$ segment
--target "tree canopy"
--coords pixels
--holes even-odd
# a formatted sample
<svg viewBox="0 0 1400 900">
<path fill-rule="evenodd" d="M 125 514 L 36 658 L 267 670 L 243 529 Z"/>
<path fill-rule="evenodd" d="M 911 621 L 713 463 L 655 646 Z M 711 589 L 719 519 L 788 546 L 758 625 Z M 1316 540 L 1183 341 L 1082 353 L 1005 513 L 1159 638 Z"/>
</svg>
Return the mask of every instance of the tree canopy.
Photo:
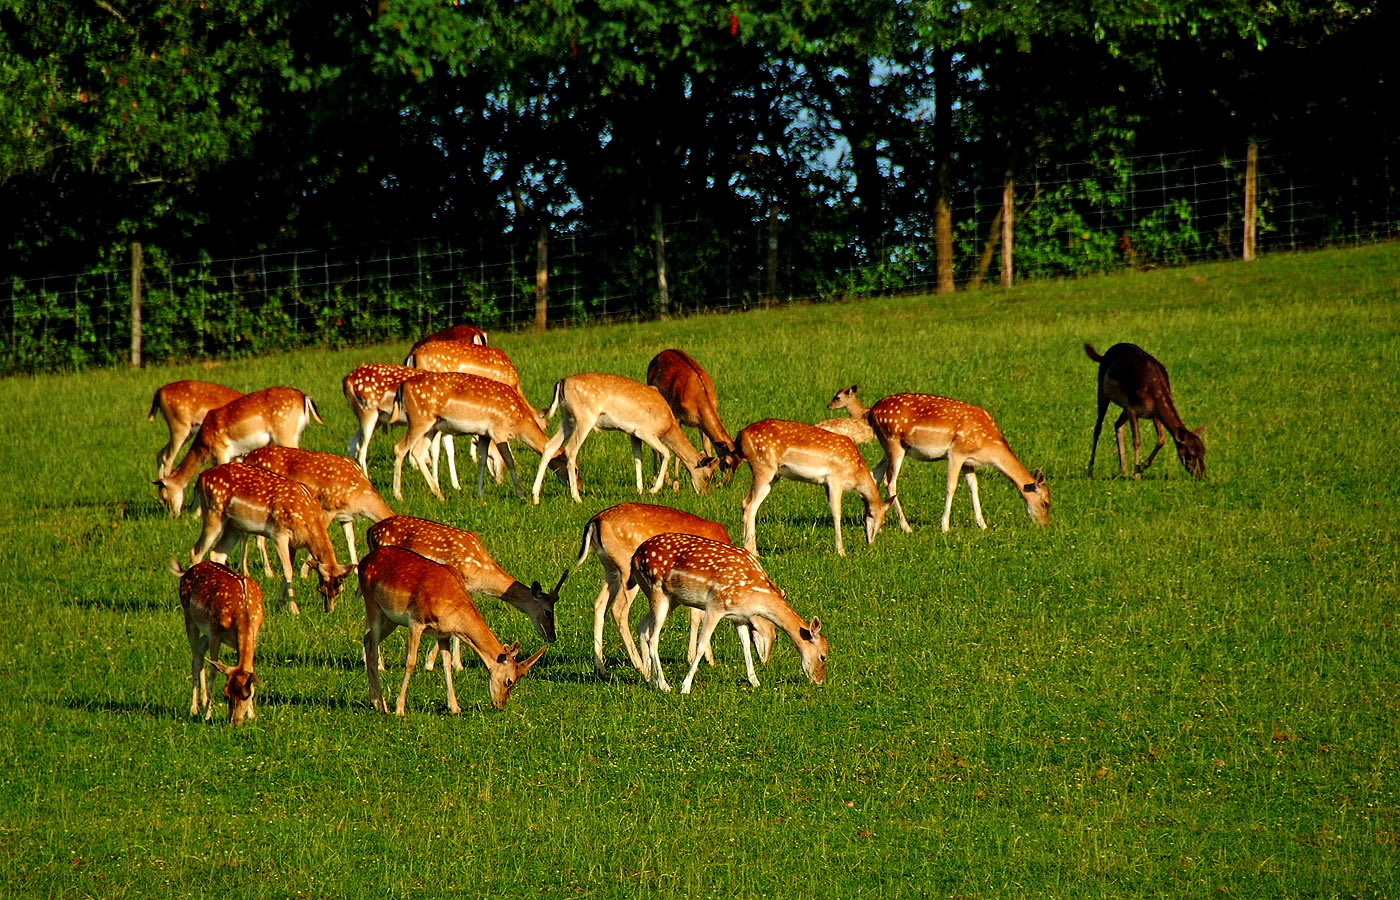
<svg viewBox="0 0 1400 900">
<path fill-rule="evenodd" d="M 23 277 L 97 265 L 135 239 L 187 258 L 336 245 L 394 237 L 466 234 L 486 242 L 548 226 L 622 235 L 643 253 L 662 214 L 695 222 L 693 239 L 719 255 L 735 233 L 800 232 L 813 266 L 836 265 L 823 252 L 877 262 L 894 235 L 929 230 L 933 210 L 953 196 L 1039 165 L 1167 150 L 1233 148 L 1255 139 L 1296 157 L 1299 171 L 1354 204 L 1358 178 L 1392 164 L 1398 142 L 1392 57 L 1400 14 L 1395 5 L 1293 0 L 958 0 L 821 0 L 761 5 L 644 0 L 369 0 L 326 17 L 323 7 L 293 0 L 96 0 L 75 4 L 0 0 L 0 191 L 7 276 Z"/>
</svg>

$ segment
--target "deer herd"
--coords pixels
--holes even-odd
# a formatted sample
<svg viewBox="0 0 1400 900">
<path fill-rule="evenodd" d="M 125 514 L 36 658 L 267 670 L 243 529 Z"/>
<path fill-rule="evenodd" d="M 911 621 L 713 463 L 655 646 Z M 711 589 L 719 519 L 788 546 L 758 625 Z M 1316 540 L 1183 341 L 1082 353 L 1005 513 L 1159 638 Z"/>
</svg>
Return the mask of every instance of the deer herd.
<svg viewBox="0 0 1400 900">
<path fill-rule="evenodd" d="M 603 675 L 605 620 L 610 614 L 632 667 L 657 688 L 669 692 L 659 649 L 660 633 L 673 606 L 689 608 L 690 634 L 682 693 L 690 692 L 702 659 L 713 663 L 712 635 L 723 619 L 734 623 L 751 685 L 759 685 L 753 656 L 766 665 L 779 630 L 794 644 L 806 678 L 823 684 L 829 647 L 819 618 L 798 615 L 758 562 L 757 510 L 782 478 L 826 487 L 836 553 L 843 557 L 842 502 L 848 490 L 861 498 L 866 542 L 872 545 L 891 511 L 904 531 L 912 531 L 897 489 L 905 459 L 948 460 L 946 492 L 940 527 L 948 532 L 959 475 L 966 481 L 976 525 L 986 529 L 976 470 L 992 466 L 1011 482 L 1037 526 L 1050 524 L 1050 493 L 1044 474 L 1022 465 L 990 414 L 973 404 L 929 394 L 895 393 L 865 407 L 854 384 L 838 391 L 827 406 L 848 414 L 812 425 L 769 417 L 729 435 L 719 416 L 716 389 L 708 371 L 681 349 L 665 349 L 651 360 L 644 383 L 617 374 L 581 373 L 557 381 L 547 411 L 531 406 L 511 360 L 474 326 L 460 325 L 429 335 L 412 346 L 404 365 L 370 362 L 345 375 L 341 386 L 356 425 L 344 456 L 298 448 L 305 427 L 322 419 L 310 396 L 280 385 L 245 394 L 207 382 L 177 381 L 157 390 L 147 418 L 163 417 L 170 437 L 156 456 L 156 495 L 172 517 L 180 517 L 190 483 L 201 526 L 186 569 L 172 558 L 192 659 L 191 715 L 212 718 L 205 659 L 226 676 L 225 696 L 234 726 L 254 716 L 254 654 L 264 614 L 262 589 L 247 574 L 249 536 L 257 538 L 266 575 L 275 575 L 265 543 L 272 541 L 282 574 L 279 601 L 296 616 L 295 557 L 303 548 L 328 613 L 353 571 L 365 612 L 363 653 L 372 707 L 389 712 L 380 684 L 383 639 L 399 625 L 408 629 L 407 655 L 394 711 L 401 717 L 423 635 L 435 641 L 425 667 L 442 662 L 449 711 L 459 713 L 452 673 L 461 669 L 460 644 L 465 641 L 486 666 L 491 704 L 499 710 L 556 637 L 555 608 L 570 568 L 549 591 L 518 580 L 495 562 L 478 535 L 436 521 L 395 514 L 370 481 L 368 445 L 379 425 L 406 427 L 393 449 L 393 495 L 402 498 L 402 463 L 407 456 L 436 498 L 445 499 L 438 476 L 440 454 L 446 450 L 452 486 L 458 487 L 452 437 L 466 436 L 477 460 L 477 494 L 484 495 L 487 469 L 499 484 L 509 472 L 517 498 L 525 496 L 511 444 L 527 446 L 540 457 L 528 492 L 530 504 L 539 505 L 551 471 L 571 500 L 580 504 L 579 450 L 595 429 L 625 432 L 631 444 L 637 494 L 661 493 L 674 460 L 701 495 L 748 463 L 753 481 L 741 504 L 742 540 L 736 547 L 724 525 L 663 505 L 633 501 L 612 506 L 586 520 L 575 570 L 596 554 L 604 574 L 594 605 L 593 666 Z M 1129 475 L 1123 428 L 1133 429 L 1133 478 L 1140 478 L 1170 435 L 1190 476 L 1205 478 L 1203 428 L 1188 429 L 1174 407 L 1165 366 L 1138 346 L 1120 342 L 1101 355 L 1086 343 L 1083 349 L 1098 364 L 1097 413 L 1087 474 L 1091 476 L 1103 419 L 1110 402 L 1123 409 L 1115 425 L 1121 475 Z M 526 616 L 545 645 L 520 661 L 520 642 L 501 643 L 472 601 L 475 594 L 499 598 Z M 1154 421 L 1158 443 L 1143 461 L 1138 418 Z M 343 525 L 348 563 L 341 563 L 329 534 L 334 523 Z M 369 519 L 366 554 L 357 553 L 354 519 Z M 629 609 L 639 592 L 647 603 L 634 637 Z M 876 444 L 883 456 L 871 470 L 857 445 Z M 657 473 L 649 486 L 644 476 L 646 447 L 658 457 Z M 238 650 L 235 667 L 218 660 L 223 642 Z M 231 567 L 230 553 L 243 544 L 242 573 Z M 691 442 L 682 427 L 698 429 L 701 449 Z"/>
</svg>

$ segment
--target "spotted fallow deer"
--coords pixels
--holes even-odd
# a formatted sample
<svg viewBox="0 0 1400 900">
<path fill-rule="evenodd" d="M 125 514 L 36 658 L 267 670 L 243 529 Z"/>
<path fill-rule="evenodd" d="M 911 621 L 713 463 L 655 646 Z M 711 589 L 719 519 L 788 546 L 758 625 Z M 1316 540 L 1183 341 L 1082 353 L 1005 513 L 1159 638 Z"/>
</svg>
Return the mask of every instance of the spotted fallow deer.
<svg viewBox="0 0 1400 900">
<path fill-rule="evenodd" d="M 1186 427 L 1174 406 L 1167 370 L 1156 358 L 1135 344 L 1118 342 L 1101 356 L 1086 342 L 1085 350 L 1090 359 L 1098 362 L 1097 415 L 1087 474 L 1092 477 L 1097 447 L 1105 414 L 1111 402 L 1124 410 L 1115 423 L 1120 474 L 1127 477 L 1124 431 L 1125 425 L 1131 425 L 1134 453 L 1134 478 L 1140 478 L 1165 444 L 1164 427 L 1171 435 L 1181 462 L 1195 480 L 1204 479 L 1206 472 L 1204 458 L 1206 450 L 1203 440 L 1204 426 L 1193 431 Z M 1138 418 L 1152 419 L 1156 429 L 1157 443 L 1145 461 L 1141 461 Z"/>
<path fill-rule="evenodd" d="M 445 499 L 433 470 L 428 465 L 426 440 L 436 433 L 473 435 L 477 440 L 479 455 L 477 490 L 483 496 L 487 453 L 491 446 L 497 450 L 510 474 L 518 497 L 524 497 L 509 442 L 517 439 L 544 456 L 540 472 L 550 466 L 563 481 L 563 460 L 558 458 L 557 448 L 551 449 L 535 414 L 520 394 L 501 382 L 471 374 L 425 372 L 402 383 L 396 395 L 395 410 L 402 409 L 408 423 L 407 432 L 394 447 L 395 463 L 393 483 L 395 498 L 401 498 L 402 463 L 405 455 L 412 454 L 412 461 L 437 499 Z"/>
<path fill-rule="evenodd" d="M 165 477 L 170 471 L 176 455 L 187 439 L 199 429 L 207 413 L 242 396 L 242 392 L 215 383 L 186 380 L 166 384 L 155 392 L 147 421 L 154 421 L 158 413 L 166 423 L 169 433 L 169 441 L 156 455 L 158 479 Z"/>
<path fill-rule="evenodd" d="M 740 463 L 735 453 L 735 442 L 725 428 L 717 412 L 717 394 L 709 373 L 684 351 L 674 348 L 661 351 L 648 363 L 646 383 L 657 388 L 670 407 L 679 425 L 699 429 L 704 456 L 719 458 L 719 473 L 731 473 Z"/>
<path fill-rule="evenodd" d="M 980 529 L 987 527 L 980 505 L 976 468 L 991 464 L 1019 489 L 1029 515 L 1040 526 L 1050 525 L 1050 494 L 1043 472 L 1030 473 L 1017 459 L 991 416 L 984 410 L 968 403 L 932 395 L 903 393 L 885 397 L 869 409 L 869 420 L 885 453 L 875 472 L 876 481 L 885 483 L 890 505 L 895 508 L 902 531 L 912 531 L 897 495 L 897 479 L 906 456 L 921 460 L 948 459 L 946 502 L 941 521 L 942 531 L 948 532 L 958 474 L 963 473 L 971 494 L 975 520 Z"/>
<path fill-rule="evenodd" d="M 435 341 L 451 341 L 486 346 L 489 342 L 489 337 L 486 331 L 476 326 L 460 324 L 446 327 L 421 338 L 413 344 L 409 352 L 410 358 L 422 345 Z"/>
<path fill-rule="evenodd" d="M 880 498 L 874 478 L 853 441 L 847 437 L 806 424 L 768 418 L 744 428 L 738 436 L 739 452 L 753 469 L 753 482 L 743 504 L 744 548 L 757 556 L 756 531 L 756 513 L 775 483 L 782 478 L 826 486 L 834 527 L 836 552 L 845 556 L 841 524 L 842 499 L 846 491 L 856 490 L 864 504 L 864 523 L 867 543 L 873 543 L 884 522 L 888 505 Z"/>
<path fill-rule="evenodd" d="M 492 557 L 475 533 L 424 519 L 401 515 L 379 521 L 369 529 L 366 539 L 371 549 L 386 546 L 399 547 L 451 568 L 458 574 L 465 589 L 472 595 L 485 594 L 505 601 L 528 616 L 542 639 L 551 643 L 556 639 L 554 610 L 563 584 L 569 574 L 567 569 L 552 591 L 545 592 L 537 580 L 528 587 L 505 571 Z M 453 664 L 460 670 L 460 643 L 454 639 L 452 651 Z M 427 668 L 432 669 L 435 657 L 429 656 Z"/>
<path fill-rule="evenodd" d="M 658 477 L 649 491 L 654 494 L 661 490 L 672 452 L 686 465 L 696 493 L 705 494 L 719 462 L 712 458 L 702 458 L 685 435 L 666 401 L 657 389 L 622 376 L 592 373 L 570 375 L 556 383 L 548 415 L 552 417 L 557 409 L 561 414 L 561 427 L 547 444 L 533 484 L 532 502 L 538 504 L 547 463 L 562 448 L 572 500 L 581 502 L 578 483 L 577 455 L 581 446 L 593 429 L 622 431 L 630 436 L 635 467 L 638 494 L 644 492 L 642 475 L 644 446 L 649 446 L 661 456 Z"/>
<path fill-rule="evenodd" d="M 311 398 L 298 390 L 286 387 L 271 387 L 242 396 L 208 412 L 188 452 L 175 469 L 154 482 L 159 498 L 173 517 L 179 518 L 188 485 L 200 471 L 211 465 L 227 463 L 270 443 L 297 448 L 304 429 L 311 420 L 323 423 Z"/>
<path fill-rule="evenodd" d="M 264 619 L 262 590 L 256 582 L 218 563 L 203 561 L 185 570 L 172 558 L 169 569 L 180 578 L 179 595 L 191 656 L 192 692 L 190 715 L 196 718 L 202 708 L 206 722 L 213 718 L 205 663 L 206 657 L 226 678 L 224 696 L 228 705 L 231 724 L 235 726 L 255 717 L 254 696 L 258 680 L 254 672 L 254 658 L 258 635 Z M 231 667 L 219 661 L 220 649 L 225 642 L 236 648 L 238 656 L 237 664 Z"/>
<path fill-rule="evenodd" d="M 299 613 L 293 590 L 294 554 L 304 547 L 312 557 L 327 612 L 332 610 L 344 579 L 353 567 L 339 564 L 325 526 L 321 507 L 307 486 L 247 463 L 235 462 L 216 466 L 199 475 L 196 490 L 203 518 L 202 532 L 191 553 L 192 562 L 199 562 L 207 553 L 215 562 L 226 563 L 229 552 L 249 535 L 260 535 L 273 541 L 284 573 L 281 597 L 287 600 L 291 613 Z"/>
<path fill-rule="evenodd" d="M 363 648 L 371 702 L 376 711 L 389 712 L 381 691 L 378 664 L 382 639 L 400 624 L 409 630 L 404 678 L 394 711 L 400 716 L 405 716 L 407 690 L 424 632 L 437 639 L 437 650 L 442 656 L 449 711 L 455 715 L 460 712 L 453 684 L 453 668 L 448 641 L 455 637 L 465 641 L 480 657 L 488 672 L 491 704 L 497 709 L 504 709 L 515 684 L 527 673 L 548 648 L 542 647 L 523 662 L 517 660 L 519 642 L 503 647 L 479 613 L 455 570 L 398 547 L 384 546 L 371 550 L 359 564 L 359 589 L 365 603 L 366 619 Z"/>
<path fill-rule="evenodd" d="M 828 410 L 845 409 L 848 414 L 848 418 L 833 418 L 817 423 L 816 427 L 848 437 L 857 444 L 874 442 L 874 433 L 867 419 L 868 408 L 857 397 L 858 385 L 851 385 L 837 392 L 827 406 Z"/>
<path fill-rule="evenodd" d="M 353 461 L 336 454 L 271 445 L 254 450 L 245 457 L 245 462 L 305 485 L 319 503 L 324 513 L 326 527 L 338 522 L 343 526 L 351 565 L 359 563 L 352 522 L 357 518 L 366 518 L 372 523 L 392 517 L 394 513 L 377 492 L 369 480 Z"/>
<path fill-rule="evenodd" d="M 424 370 L 395 364 L 371 363 L 356 368 L 342 379 L 342 387 L 351 412 L 360 426 L 349 438 L 347 456 L 356 459 L 362 471 L 368 474 L 367 460 L 369 441 L 378 426 L 403 425 L 407 422 L 400 409 L 395 419 L 394 400 L 399 385 L 409 378 L 422 374 Z M 455 489 L 460 489 L 456 464 L 454 441 L 452 435 L 437 435 L 431 445 L 433 472 L 437 472 L 441 450 L 446 450 L 450 482 Z M 498 455 L 494 450 L 488 463 L 498 483 L 503 476 Z M 474 443 L 471 450 L 474 459 L 476 453 Z"/>
<path fill-rule="evenodd" d="M 606 611 L 610 610 L 632 664 L 639 672 L 643 671 L 643 659 L 631 635 L 630 611 L 637 589 L 629 587 L 632 557 L 638 546 L 648 539 L 662 533 L 688 533 L 727 543 L 730 538 L 724 525 L 665 506 L 637 503 L 622 503 L 599 512 L 585 524 L 579 553 L 574 569 L 583 564 L 592 549 L 603 567 L 604 581 L 594 603 L 594 667 L 598 675 L 606 674 L 606 663 L 603 652 Z M 762 662 L 768 662 L 774 635 L 772 625 L 766 619 L 752 622 L 754 640 Z M 693 659 L 698 651 L 700 612 L 693 609 L 688 659 Z"/>
<path fill-rule="evenodd" d="M 700 648 L 705 650 L 720 619 L 735 621 L 743 645 L 748 679 L 755 688 L 759 685 L 750 647 L 749 630 L 758 619 L 765 619 L 787 634 L 799 652 L 804 673 L 816 684 L 824 683 L 829 648 L 818 617 L 806 622 L 791 609 L 783 592 L 774 585 L 754 558 L 747 552 L 729 544 L 694 535 L 667 533 L 646 540 L 634 552 L 630 578 L 649 599 L 650 610 L 639 625 L 638 638 L 643 649 L 644 673 L 660 690 L 669 691 L 659 656 L 659 636 L 672 605 L 683 605 L 701 610 L 703 615 L 699 639 Z M 702 655 L 695 655 L 680 690 L 689 693 Z"/>
</svg>

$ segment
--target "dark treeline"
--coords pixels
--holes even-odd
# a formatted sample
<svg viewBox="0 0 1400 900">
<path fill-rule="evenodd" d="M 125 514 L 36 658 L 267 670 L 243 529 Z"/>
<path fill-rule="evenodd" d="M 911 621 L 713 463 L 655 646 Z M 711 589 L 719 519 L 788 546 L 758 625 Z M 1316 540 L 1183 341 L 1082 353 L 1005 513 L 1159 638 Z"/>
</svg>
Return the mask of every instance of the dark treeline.
<svg viewBox="0 0 1400 900">
<path fill-rule="evenodd" d="M 1312 189 L 1335 221 L 1394 221 L 1389 168 L 1398 145 L 1395 49 L 1400 3 L 1285 0 L 1044 0 L 1040 2 L 813 0 L 767 4 L 590 0 L 455 3 L 444 0 L 386 0 L 329 7 L 290 0 L 94 0 L 69 4 L 0 0 L 0 231 L 6 280 L 121 266 L 133 242 L 176 261 L 449 235 L 476 246 L 570 233 L 605 235 L 617 246 L 594 262 L 596 282 L 654 282 L 666 222 L 683 221 L 690 265 L 738 255 L 751 271 L 772 270 L 777 247 L 812 271 L 889 263 L 889 248 L 927 240 L 929 281 L 946 291 L 975 273 L 977 253 L 954 253 L 955 230 L 980 242 L 996 203 L 979 201 L 983 222 L 954 222 L 971 193 L 1063 163 L 1189 149 L 1239 156 L 1251 140 L 1290 160 L 1289 178 Z"/>
</svg>

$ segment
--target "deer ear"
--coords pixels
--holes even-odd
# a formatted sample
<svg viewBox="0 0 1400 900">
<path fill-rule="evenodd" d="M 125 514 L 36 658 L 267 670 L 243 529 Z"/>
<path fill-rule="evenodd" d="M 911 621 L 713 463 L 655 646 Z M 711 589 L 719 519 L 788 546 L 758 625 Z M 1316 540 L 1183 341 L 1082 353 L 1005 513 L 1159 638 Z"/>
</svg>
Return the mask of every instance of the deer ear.
<svg viewBox="0 0 1400 900">
<path fill-rule="evenodd" d="M 719 461 L 714 457 L 710 456 L 706 456 L 699 459 L 696 464 L 696 468 L 705 468 L 717 463 Z"/>
<path fill-rule="evenodd" d="M 218 660 L 210 658 L 209 661 L 217 670 L 226 676 L 228 676 L 231 671 L 233 671 L 233 667 L 224 664 Z"/>
<path fill-rule="evenodd" d="M 800 633 L 803 640 L 812 641 L 821 634 L 822 625 L 818 617 L 814 617 L 807 627 L 801 629 Z"/>
<path fill-rule="evenodd" d="M 543 646 L 524 661 L 518 664 L 519 669 L 518 676 L 522 676 L 528 672 L 547 650 L 547 646 Z"/>
<path fill-rule="evenodd" d="M 1205 425 L 1200 425 L 1194 432 L 1197 437 L 1203 437 L 1206 427 Z"/>
</svg>

